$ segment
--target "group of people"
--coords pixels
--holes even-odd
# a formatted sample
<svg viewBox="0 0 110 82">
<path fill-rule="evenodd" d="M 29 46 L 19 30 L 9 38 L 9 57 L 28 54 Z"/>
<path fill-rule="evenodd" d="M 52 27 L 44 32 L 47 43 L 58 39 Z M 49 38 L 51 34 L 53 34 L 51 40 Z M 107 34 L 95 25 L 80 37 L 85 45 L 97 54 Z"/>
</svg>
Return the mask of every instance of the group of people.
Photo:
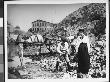
<svg viewBox="0 0 110 82">
<path fill-rule="evenodd" d="M 71 52 L 71 51 L 75 51 L 70 48 L 73 46 L 75 46 L 76 55 L 75 53 L 74 56 L 75 54 L 78 60 L 78 68 L 77 72 L 80 73 L 87 74 L 89 70 L 90 66 L 90 59 L 89 55 L 90 47 L 89 39 L 85 31 L 83 30 L 85 29 L 79 29 L 78 34 L 77 32 L 77 37 L 73 38 L 72 43 L 70 40 L 66 39 L 65 38 L 61 36 L 61 41 L 59 44 L 58 42 L 57 51 L 58 52 L 60 56 L 58 57 L 63 56 L 66 62 L 67 66 L 67 71 L 70 71 L 75 67 L 71 66 L 69 56 Z M 56 66 L 56 70 L 58 70 L 59 62 L 61 61 L 57 61 Z"/>
<path fill-rule="evenodd" d="M 85 31 L 83 30 L 85 29 L 79 29 L 78 34 L 77 32 L 77 37 L 73 38 L 75 37 L 71 38 L 71 40 L 66 37 L 60 36 L 61 41 L 57 44 L 57 52 L 59 55 L 59 56 L 60 61 L 57 61 L 56 65 L 56 69 L 58 72 L 59 63 L 62 59 L 60 57 L 63 56 L 65 61 L 66 61 L 67 69 L 67 71 L 69 71 L 73 70 L 74 67 L 72 65 L 71 67 L 69 55 L 75 50 L 76 51 L 75 54 L 73 52 L 73 55 L 76 55 L 76 56 L 78 60 L 78 71 L 76 72 L 87 74 L 89 70 L 90 66 L 90 59 L 89 55 L 90 47 L 89 39 Z M 32 42 L 33 41 L 37 41 L 44 42 L 43 39 L 43 37 L 38 34 L 37 33 L 37 37 L 35 36 L 31 36 L 30 40 L 29 38 L 28 41 Z M 72 49 L 72 46 L 75 46 L 75 49 Z"/>
</svg>

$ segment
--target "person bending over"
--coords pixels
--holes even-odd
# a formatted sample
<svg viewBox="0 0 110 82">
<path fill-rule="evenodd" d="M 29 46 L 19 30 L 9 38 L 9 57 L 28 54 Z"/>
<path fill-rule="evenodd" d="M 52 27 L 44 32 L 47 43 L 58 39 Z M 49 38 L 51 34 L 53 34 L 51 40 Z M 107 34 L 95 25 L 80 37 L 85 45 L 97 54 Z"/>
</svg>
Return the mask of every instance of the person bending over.
<svg viewBox="0 0 110 82">
<path fill-rule="evenodd" d="M 61 58 L 62 55 L 64 59 L 63 60 L 65 60 L 67 65 L 67 71 L 71 71 L 73 67 L 70 65 L 69 54 L 69 45 L 67 39 L 66 39 L 63 37 L 61 37 L 61 42 L 59 44 L 58 42 L 57 51 L 59 54 L 59 58 L 61 62 L 62 60 L 62 56 Z M 57 61 L 56 68 L 57 72 L 58 71 L 59 61 Z"/>
</svg>

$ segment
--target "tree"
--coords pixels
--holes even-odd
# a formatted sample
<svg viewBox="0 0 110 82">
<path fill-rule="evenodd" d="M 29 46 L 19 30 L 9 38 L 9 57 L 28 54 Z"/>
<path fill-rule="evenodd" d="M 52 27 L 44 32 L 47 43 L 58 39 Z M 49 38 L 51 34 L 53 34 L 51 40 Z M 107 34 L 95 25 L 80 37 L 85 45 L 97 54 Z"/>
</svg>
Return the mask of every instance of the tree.
<svg viewBox="0 0 110 82">
<path fill-rule="evenodd" d="M 16 26 L 15 29 L 20 29 L 20 26 Z"/>
<path fill-rule="evenodd" d="M 92 31 L 93 35 L 94 33 L 96 37 L 100 35 L 106 34 L 105 33 L 106 23 L 106 19 L 107 18 L 103 17 L 99 19 L 101 20 L 97 22 L 96 23 L 93 30 Z"/>
<path fill-rule="evenodd" d="M 22 34 L 26 33 L 20 29 L 20 26 L 16 26 L 14 29 L 13 33 L 16 35 Z"/>
</svg>

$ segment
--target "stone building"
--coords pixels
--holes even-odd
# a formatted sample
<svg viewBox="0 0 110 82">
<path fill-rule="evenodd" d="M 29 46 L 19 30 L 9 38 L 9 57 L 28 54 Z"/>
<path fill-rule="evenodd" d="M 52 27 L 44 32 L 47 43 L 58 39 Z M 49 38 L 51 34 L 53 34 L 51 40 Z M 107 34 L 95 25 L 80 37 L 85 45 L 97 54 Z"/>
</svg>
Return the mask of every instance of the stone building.
<svg viewBox="0 0 110 82">
<path fill-rule="evenodd" d="M 37 20 L 33 22 L 32 23 L 32 28 L 31 28 L 27 31 L 34 33 L 40 32 L 38 33 L 42 34 L 48 33 L 54 31 L 54 24 L 52 23 L 41 20 Z"/>
</svg>

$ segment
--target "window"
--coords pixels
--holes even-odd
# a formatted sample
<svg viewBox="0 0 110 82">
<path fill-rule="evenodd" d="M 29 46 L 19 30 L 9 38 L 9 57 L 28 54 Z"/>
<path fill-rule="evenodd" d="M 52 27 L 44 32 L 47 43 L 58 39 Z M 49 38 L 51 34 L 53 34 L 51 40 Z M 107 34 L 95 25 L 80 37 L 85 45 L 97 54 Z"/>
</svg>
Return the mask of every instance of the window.
<svg viewBox="0 0 110 82">
<path fill-rule="evenodd" d="M 35 28 L 37 26 L 36 22 L 35 24 Z"/>
<path fill-rule="evenodd" d="M 39 27 L 39 22 L 37 22 L 37 26 Z"/>
<path fill-rule="evenodd" d="M 44 26 L 44 23 L 42 23 L 42 26 Z"/>
<path fill-rule="evenodd" d="M 33 26 L 34 28 L 34 24 L 33 22 Z"/>
<path fill-rule="evenodd" d="M 35 27 L 35 31 L 36 33 L 36 29 Z"/>
<path fill-rule="evenodd" d="M 39 31 L 39 28 L 37 28 L 37 31 Z"/>
</svg>

